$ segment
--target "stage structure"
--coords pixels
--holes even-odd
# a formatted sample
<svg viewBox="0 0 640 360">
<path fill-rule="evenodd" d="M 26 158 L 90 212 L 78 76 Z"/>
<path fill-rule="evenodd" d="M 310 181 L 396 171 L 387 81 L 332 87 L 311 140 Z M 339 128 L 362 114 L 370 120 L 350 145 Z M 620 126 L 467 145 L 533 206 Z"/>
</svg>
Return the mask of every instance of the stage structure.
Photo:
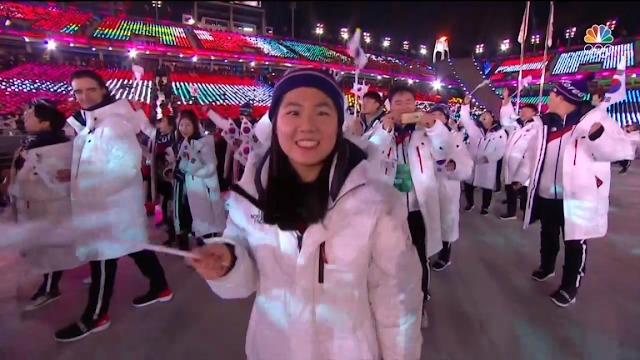
<svg viewBox="0 0 640 360">
<path fill-rule="evenodd" d="M 436 54 L 440 52 L 440 60 L 444 60 L 445 56 L 445 50 L 446 52 L 446 59 L 449 60 L 450 58 L 448 39 L 447 37 L 442 37 L 437 40 L 436 41 L 433 53 L 433 61 L 435 64 L 436 60 Z"/>
<path fill-rule="evenodd" d="M 196 24 L 201 27 L 216 30 L 230 31 L 250 35 L 273 35 L 273 29 L 266 26 L 266 20 L 265 11 L 261 6 L 261 2 L 257 1 L 234 1 L 230 2 L 214 1 L 195 1 L 194 4 L 193 16 L 187 15 L 183 15 L 183 22 L 192 25 Z"/>
</svg>

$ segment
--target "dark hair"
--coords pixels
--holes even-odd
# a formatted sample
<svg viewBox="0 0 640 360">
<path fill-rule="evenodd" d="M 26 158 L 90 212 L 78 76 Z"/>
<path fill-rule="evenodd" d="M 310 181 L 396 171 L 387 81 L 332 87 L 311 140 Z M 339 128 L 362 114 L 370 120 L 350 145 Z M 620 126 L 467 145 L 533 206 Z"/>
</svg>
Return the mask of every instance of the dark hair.
<svg viewBox="0 0 640 360">
<path fill-rule="evenodd" d="M 390 102 L 392 102 L 394 96 L 400 93 L 406 92 L 412 95 L 415 100 L 416 96 L 416 91 L 414 88 L 407 85 L 396 85 L 392 87 L 391 88 L 388 93 L 388 98 Z"/>
<path fill-rule="evenodd" d="M 324 161 L 318 178 L 313 183 L 304 183 L 291 164 L 287 156 L 280 146 L 277 133 L 273 126 L 271 146 L 263 160 L 263 164 L 268 158 L 268 180 L 266 188 L 259 189 L 259 202 L 262 209 L 265 223 L 278 226 L 282 230 L 288 231 L 297 230 L 303 227 L 323 220 L 328 210 L 329 200 L 329 181 L 332 161 L 339 143 L 343 139 L 340 131 L 334 148 Z M 260 174 L 262 166 L 259 166 L 256 175 L 256 184 L 261 184 Z"/>
<path fill-rule="evenodd" d="M 57 132 L 62 130 L 66 123 L 66 118 L 63 112 L 59 110 L 54 102 L 50 100 L 41 98 L 39 99 L 35 99 L 30 101 L 27 105 L 27 110 L 33 109 L 35 117 L 41 122 L 48 122 L 52 131 Z"/>
<path fill-rule="evenodd" d="M 100 88 L 107 90 L 107 94 L 109 91 L 106 82 L 103 77 L 93 70 L 84 69 L 82 70 L 78 70 L 72 73 L 69 82 L 71 83 L 74 79 L 88 78 L 93 80 L 97 83 Z"/>
<path fill-rule="evenodd" d="M 383 105 L 384 102 L 383 102 L 382 98 L 378 92 L 374 91 L 368 91 L 363 95 L 363 99 L 366 98 L 372 99 L 373 100 L 377 102 L 381 105 Z"/>
<path fill-rule="evenodd" d="M 174 132 L 177 128 L 177 124 L 175 116 L 171 115 L 162 115 L 158 121 L 157 119 L 157 123 L 161 122 L 163 118 L 164 119 L 167 119 L 167 122 L 169 126 L 173 128 Z"/>
<path fill-rule="evenodd" d="M 536 105 L 529 103 L 525 104 L 520 108 L 528 108 L 532 110 L 536 114 L 538 114 L 538 109 Z"/>
<path fill-rule="evenodd" d="M 185 109 L 180 111 L 178 118 L 178 123 L 183 119 L 189 120 L 194 128 L 194 132 L 190 139 L 198 139 L 202 137 L 200 130 L 199 122 L 196 114 L 193 110 Z M 178 130 L 177 143 L 183 142 L 184 138 Z"/>
<path fill-rule="evenodd" d="M 481 116 L 485 113 L 489 114 L 493 120 L 492 125 L 493 126 L 497 124 L 500 124 L 499 118 L 493 112 L 489 110 L 484 110 L 480 115 L 480 117 L 478 117 L 478 121 L 481 121 Z"/>
</svg>

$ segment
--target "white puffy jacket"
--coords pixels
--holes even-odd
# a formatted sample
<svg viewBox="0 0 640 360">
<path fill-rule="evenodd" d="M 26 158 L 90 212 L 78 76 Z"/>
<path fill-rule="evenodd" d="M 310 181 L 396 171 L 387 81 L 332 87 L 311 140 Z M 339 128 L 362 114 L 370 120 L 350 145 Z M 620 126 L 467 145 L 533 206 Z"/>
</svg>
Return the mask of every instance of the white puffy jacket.
<svg viewBox="0 0 640 360">
<path fill-rule="evenodd" d="M 528 187 L 530 172 L 530 166 L 526 152 L 529 147 L 529 142 L 535 137 L 536 131 L 539 127 L 533 124 L 542 122 L 539 117 L 535 116 L 533 120 L 526 123 L 521 128 L 516 121 L 517 116 L 511 104 L 507 104 L 502 106 L 500 113 L 500 120 L 503 127 L 509 127 L 513 130 L 508 140 L 503 159 L 503 169 L 502 174 L 505 184 L 512 184 L 516 181 Z"/>
<path fill-rule="evenodd" d="M 462 105 L 460 111 L 460 121 L 469 135 L 469 140 L 468 149 L 475 163 L 473 178 L 468 182 L 479 188 L 494 190 L 495 186 L 498 161 L 503 158 L 507 142 L 507 134 L 504 129 L 492 130 L 486 132 L 480 129 L 476 123 L 470 117 L 470 105 Z M 488 163 L 479 163 L 478 160 L 483 157 L 487 159 Z"/>
<path fill-rule="evenodd" d="M 144 206 L 145 197 L 141 172 L 142 150 L 136 137 L 141 127 L 141 121 L 146 117 L 142 111 L 134 111 L 127 100 L 119 100 L 92 111 L 80 111 L 85 121 L 85 126 L 72 117 L 66 121 L 79 133 L 74 139 L 72 160 L 71 197 L 73 220 L 79 234 L 83 234 L 82 245 L 78 245 L 77 255 L 85 261 L 113 259 L 141 250 L 140 244 L 148 241 L 147 222 Z M 91 221 L 87 221 L 87 214 L 92 214 Z"/>
<path fill-rule="evenodd" d="M 421 269 L 416 251 L 411 242 L 406 220 L 407 212 L 402 198 L 394 188 L 377 180 L 366 159 L 351 171 L 322 223 L 311 225 L 304 234 L 299 251 L 296 232 L 280 230 L 277 226 L 263 224 L 261 211 L 247 198 L 233 192 L 229 201 L 229 215 L 223 241 L 234 245 L 237 262 L 229 274 L 218 280 L 208 282 L 213 291 L 225 299 L 244 298 L 257 291 L 247 333 L 246 350 L 248 360 L 296 360 L 357 359 L 362 360 L 401 359 L 416 360 L 420 358 L 422 339 L 420 329 L 422 293 L 420 287 Z M 257 197 L 255 174 L 263 152 L 253 152 L 239 184 L 251 197 Z M 264 164 L 261 174 L 262 184 L 267 182 L 268 164 Z M 325 249 L 327 262 L 322 261 L 321 248 Z"/>
<path fill-rule="evenodd" d="M 72 150 L 73 143 L 70 141 L 23 151 L 25 162 L 21 169 L 17 171 L 12 166 L 11 182 L 9 188 L 9 192 L 16 222 L 20 226 L 26 227 L 39 222 L 49 224 L 49 229 L 71 221 L 71 205 L 70 182 L 57 182 L 56 177 L 57 171 L 71 168 Z M 46 273 L 53 271 L 69 269 L 79 266 L 81 262 L 76 256 L 73 238 L 68 238 L 65 246 L 51 246 L 50 233 L 45 236 L 25 237 L 21 240 L 20 248 L 26 260 L 35 272 Z"/>
<path fill-rule="evenodd" d="M 459 231 L 458 227 L 459 215 L 458 207 L 452 204 L 459 203 L 460 191 L 460 186 L 459 182 L 470 177 L 473 166 L 471 158 L 462 140 L 461 134 L 449 131 L 443 123 L 436 121 L 431 129 L 416 128 L 411 135 L 406 151 L 413 185 L 426 228 L 426 252 L 428 257 L 437 253 L 442 249 L 443 241 L 452 242 L 458 239 Z M 402 145 L 397 145 L 394 134 L 384 130 L 381 122 L 372 129 L 369 141 L 377 145 L 378 161 L 382 162 L 381 173 L 391 185 L 396 175 L 398 159 L 398 153 L 402 154 Z M 456 169 L 450 172 L 442 171 L 442 167 L 436 164 L 437 160 L 453 160 L 456 164 Z"/>
<path fill-rule="evenodd" d="M 564 135 L 562 141 L 568 141 L 562 155 L 562 181 L 564 212 L 564 239 L 577 240 L 602 237 L 606 235 L 608 222 L 609 196 L 611 181 L 610 162 L 631 158 L 633 149 L 629 140 L 617 123 L 609 116 L 604 108 L 597 107 L 585 114 L 577 125 Z M 536 131 L 527 151 L 531 176 L 524 222 L 525 230 L 532 220 L 538 220 L 534 206 L 547 144 L 548 127 L 541 122 L 534 124 Z M 589 131 L 596 121 L 602 124 L 604 131 L 600 137 L 593 141 L 589 139 Z"/>
<path fill-rule="evenodd" d="M 221 196 L 217 168 L 217 161 L 213 136 L 207 135 L 198 140 L 184 141 L 178 151 L 177 160 L 179 169 L 185 174 L 185 189 L 191 214 L 193 220 L 192 229 L 196 236 L 202 236 L 223 231 L 225 227 L 224 202 Z M 179 217 L 175 214 L 174 222 L 176 229 L 180 229 Z M 177 198 L 173 201 L 181 201 Z"/>
</svg>

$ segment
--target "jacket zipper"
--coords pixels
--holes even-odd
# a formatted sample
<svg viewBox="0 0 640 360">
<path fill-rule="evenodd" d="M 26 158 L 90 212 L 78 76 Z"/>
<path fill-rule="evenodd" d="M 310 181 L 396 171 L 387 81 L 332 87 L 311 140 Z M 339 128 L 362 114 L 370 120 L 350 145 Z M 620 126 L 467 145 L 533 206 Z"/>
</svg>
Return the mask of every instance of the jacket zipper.
<svg viewBox="0 0 640 360">
<path fill-rule="evenodd" d="M 421 173 L 424 173 L 423 169 L 423 165 L 420 151 L 419 146 L 416 146 L 416 148 L 419 160 L 420 167 Z"/>
<path fill-rule="evenodd" d="M 574 160 L 573 164 L 574 166 L 576 165 L 577 155 L 578 141 L 576 138 L 575 143 Z"/>
<path fill-rule="evenodd" d="M 325 254 L 325 242 L 324 242 L 320 245 L 319 258 L 319 264 L 318 281 L 320 284 L 324 284 L 324 274 Z"/>
<path fill-rule="evenodd" d="M 563 136 L 561 136 L 559 140 L 559 147 L 555 166 L 554 177 L 554 181 L 553 185 L 554 195 L 555 199 L 558 199 L 557 194 L 557 176 L 559 160 L 560 155 L 561 151 L 562 141 Z M 563 121 L 563 128 L 564 130 L 566 119 L 566 115 Z"/>
<path fill-rule="evenodd" d="M 324 284 L 325 258 L 326 260 L 326 246 L 324 241 L 320 245 L 318 261 L 319 261 L 318 270 L 318 284 Z M 336 200 L 333 205 L 329 210 L 333 209 L 340 199 L 350 192 L 366 184 L 360 184 L 351 189 L 340 196 Z M 299 231 L 295 231 L 298 241 L 298 250 L 301 251 L 303 234 L 302 235 Z"/>
<path fill-rule="evenodd" d="M 403 161 L 405 165 L 409 166 L 409 164 L 407 164 L 406 157 L 405 148 L 403 143 L 399 144 L 399 145 L 401 148 L 402 153 L 403 157 Z M 406 192 L 406 197 L 407 209 L 409 209 L 409 198 L 410 192 L 408 192 L 407 194 Z M 396 171 L 397 173 L 397 168 Z"/>
<path fill-rule="evenodd" d="M 559 145 L 559 149 L 557 154 L 556 165 L 555 163 L 554 182 L 554 193 L 555 199 L 558 199 L 557 194 L 557 176 L 559 159 L 561 150 L 562 142 L 562 137 L 561 135 Z"/>
<path fill-rule="evenodd" d="M 387 155 L 387 159 L 389 159 L 392 151 L 392 146 L 391 149 L 390 147 Z M 385 168 L 385 174 L 386 176 L 388 172 L 388 168 Z"/>
</svg>

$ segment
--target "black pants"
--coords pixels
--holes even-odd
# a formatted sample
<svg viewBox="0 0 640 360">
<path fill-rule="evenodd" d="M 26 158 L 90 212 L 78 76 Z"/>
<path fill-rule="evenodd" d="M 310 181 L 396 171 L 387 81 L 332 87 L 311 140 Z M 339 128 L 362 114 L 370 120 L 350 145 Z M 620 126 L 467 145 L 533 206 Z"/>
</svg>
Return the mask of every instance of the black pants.
<svg viewBox="0 0 640 360">
<path fill-rule="evenodd" d="M 474 194 L 475 186 L 471 185 L 464 181 L 464 192 L 467 204 L 470 206 L 474 206 Z M 482 189 L 482 209 L 488 209 L 491 203 L 493 192 L 493 190 L 487 189 Z"/>
<path fill-rule="evenodd" d="M 37 294 L 42 295 L 52 292 L 59 292 L 59 283 L 63 275 L 63 271 L 57 271 L 50 273 L 43 275 L 44 279 L 43 283 L 41 285 L 37 290 Z"/>
<path fill-rule="evenodd" d="M 495 190 L 496 192 L 500 192 L 501 190 L 501 177 L 502 165 L 503 161 L 501 158 L 497 163 L 497 167 L 495 185 Z"/>
<path fill-rule="evenodd" d="M 439 253 L 438 256 L 438 260 L 439 260 L 445 263 L 449 263 L 452 251 L 452 243 L 450 242 L 443 241 L 443 247 Z"/>
<path fill-rule="evenodd" d="M 507 213 L 509 215 L 516 215 L 518 200 L 520 201 L 520 210 L 524 212 L 526 210 L 527 194 L 527 187 L 523 186 L 516 190 L 513 185 L 509 184 L 505 186 L 506 195 Z"/>
<path fill-rule="evenodd" d="M 555 270 L 556 258 L 560 248 L 559 240 L 561 232 L 564 238 L 564 224 L 563 201 L 537 197 L 541 224 L 541 246 L 540 250 L 541 258 L 541 269 L 549 274 Z M 576 292 L 586 271 L 587 247 L 587 242 L 583 239 L 564 239 L 565 252 L 565 260 L 561 285 L 562 290 Z"/>
<path fill-rule="evenodd" d="M 624 169 L 627 169 L 631 162 L 630 160 L 622 160 L 617 163 Z"/>
<path fill-rule="evenodd" d="M 416 248 L 423 271 L 422 282 L 422 289 L 424 296 L 423 301 L 427 301 L 430 296 L 429 294 L 430 276 L 430 264 L 426 252 L 426 246 L 425 242 L 426 236 L 426 229 L 423 217 L 420 211 L 413 211 L 408 214 L 407 220 L 413 244 Z"/>
<path fill-rule="evenodd" d="M 88 303 L 80 320 L 86 324 L 90 324 L 104 316 L 108 313 L 110 301 L 113 294 L 118 259 L 111 259 L 100 261 L 91 261 L 90 263 L 92 284 L 90 286 Z M 166 280 L 164 271 L 155 253 L 148 250 L 144 250 L 128 255 L 133 259 L 143 275 L 150 280 L 150 292 L 155 292 L 159 293 L 167 289 L 168 285 Z"/>
</svg>

